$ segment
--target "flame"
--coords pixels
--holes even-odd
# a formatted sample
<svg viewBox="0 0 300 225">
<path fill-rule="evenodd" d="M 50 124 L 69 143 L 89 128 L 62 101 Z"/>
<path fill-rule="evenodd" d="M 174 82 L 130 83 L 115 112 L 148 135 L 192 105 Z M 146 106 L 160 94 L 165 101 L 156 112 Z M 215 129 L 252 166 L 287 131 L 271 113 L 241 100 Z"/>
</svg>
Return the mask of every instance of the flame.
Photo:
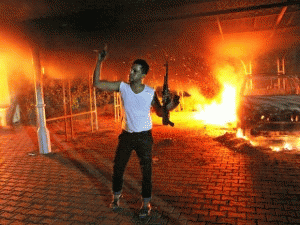
<svg viewBox="0 0 300 225">
<path fill-rule="evenodd" d="M 292 144 L 288 143 L 285 143 L 284 148 L 284 149 L 288 150 L 292 150 L 293 149 Z"/>
<path fill-rule="evenodd" d="M 1 58 L 0 59 L 0 81 L 1 79 L 0 86 L 0 105 L 3 107 L 5 107 L 9 105 L 10 103 L 10 98 L 8 85 L 7 72 L 5 61 Z"/>
<path fill-rule="evenodd" d="M 247 139 L 247 136 L 244 136 L 242 129 L 238 128 L 236 133 L 236 137 L 239 138 Z"/>
<path fill-rule="evenodd" d="M 8 25 L 6 26 L 1 26 L 2 30 L 0 37 L 0 98 L 0 105 L 3 107 L 9 107 L 10 104 L 12 104 L 14 97 L 21 93 L 25 92 L 28 88 L 24 82 L 25 80 L 30 82 L 33 81 L 33 74 L 32 60 L 30 48 L 28 43 L 21 32 Z"/>
<path fill-rule="evenodd" d="M 300 140 L 297 135 L 288 135 L 283 137 L 269 136 L 267 137 L 263 136 L 257 137 L 249 136 L 240 136 L 243 138 L 250 141 L 251 145 L 257 147 L 255 146 L 265 147 L 270 149 L 275 152 L 279 152 L 284 151 L 284 152 L 293 151 L 299 151 L 300 149 Z M 237 130 L 237 138 L 238 136 L 239 130 L 238 132 Z"/>
<path fill-rule="evenodd" d="M 237 119 L 236 111 L 237 103 L 237 94 L 241 85 L 242 79 L 245 72 L 245 65 L 242 59 L 252 58 L 253 55 L 257 55 L 261 50 L 264 45 L 264 42 L 261 36 L 257 35 L 247 36 L 240 34 L 232 36 L 227 36 L 221 41 L 218 39 L 212 41 L 212 49 L 216 56 L 210 60 L 216 61 L 216 65 L 214 71 L 215 76 L 223 87 L 222 91 L 217 98 L 209 104 L 203 104 L 199 106 L 200 112 L 195 117 L 196 119 L 201 120 L 209 124 L 218 125 L 225 125 L 229 123 L 235 123 Z"/>
<path fill-rule="evenodd" d="M 273 151 L 277 152 L 286 150 L 290 151 L 294 149 L 295 148 L 292 143 L 287 143 L 287 142 L 285 143 L 281 146 L 269 146 L 272 150 Z"/>
<path fill-rule="evenodd" d="M 235 122 L 237 117 L 236 116 L 236 100 L 235 102 L 236 96 L 236 89 L 233 87 L 229 85 L 225 84 L 224 86 L 224 90 L 222 93 L 221 97 L 221 101 L 219 104 L 217 101 L 213 101 L 210 105 L 204 106 L 205 107 L 200 106 L 200 111 L 199 113 L 195 115 L 195 118 L 199 120 L 204 120 L 206 123 L 210 124 L 221 125 L 225 125 L 231 122 Z"/>
<path fill-rule="evenodd" d="M 198 103 L 197 110 L 199 113 L 195 115 L 196 120 L 201 120 L 208 124 L 216 125 L 220 125 L 222 126 L 230 124 L 228 123 L 234 124 L 237 119 L 236 111 L 237 103 L 237 95 L 239 88 L 241 85 L 241 75 L 234 66 L 228 64 L 224 64 L 215 67 L 214 72 L 216 76 L 222 87 L 221 91 L 217 97 L 212 101 L 208 102 L 207 100 L 202 104 Z"/>
</svg>

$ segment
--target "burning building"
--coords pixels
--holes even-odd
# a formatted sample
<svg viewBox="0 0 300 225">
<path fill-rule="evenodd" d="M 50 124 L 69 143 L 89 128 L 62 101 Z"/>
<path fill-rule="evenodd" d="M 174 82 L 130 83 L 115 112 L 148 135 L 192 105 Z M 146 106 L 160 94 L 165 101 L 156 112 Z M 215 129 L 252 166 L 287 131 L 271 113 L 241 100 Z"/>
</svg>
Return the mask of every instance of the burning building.
<svg viewBox="0 0 300 225">
<path fill-rule="evenodd" d="M 1 78 L 0 87 L 0 127 L 8 127 L 20 122 L 22 115 L 24 118 L 25 114 L 21 115 L 21 105 L 23 105 L 27 102 L 24 98 L 29 92 L 34 90 L 34 75 L 32 65 L 32 59 L 29 45 L 23 37 L 23 34 L 9 26 L 2 26 L 3 31 L 0 36 L 0 80 Z"/>
</svg>

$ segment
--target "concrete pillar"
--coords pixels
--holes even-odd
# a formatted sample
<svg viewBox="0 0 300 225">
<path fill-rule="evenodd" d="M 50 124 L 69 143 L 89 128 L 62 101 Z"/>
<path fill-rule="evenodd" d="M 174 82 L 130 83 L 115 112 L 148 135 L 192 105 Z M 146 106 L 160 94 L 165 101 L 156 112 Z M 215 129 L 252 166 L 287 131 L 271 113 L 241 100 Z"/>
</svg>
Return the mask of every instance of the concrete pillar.
<svg viewBox="0 0 300 225">
<path fill-rule="evenodd" d="M 33 62 L 35 70 L 35 86 L 36 96 L 37 118 L 37 129 L 39 148 L 39 152 L 42 154 L 47 154 L 51 152 L 51 148 L 50 137 L 49 132 L 46 126 L 45 107 L 43 95 L 42 76 L 42 70 L 40 62 L 40 58 L 39 51 L 37 47 L 33 47 Z"/>
</svg>

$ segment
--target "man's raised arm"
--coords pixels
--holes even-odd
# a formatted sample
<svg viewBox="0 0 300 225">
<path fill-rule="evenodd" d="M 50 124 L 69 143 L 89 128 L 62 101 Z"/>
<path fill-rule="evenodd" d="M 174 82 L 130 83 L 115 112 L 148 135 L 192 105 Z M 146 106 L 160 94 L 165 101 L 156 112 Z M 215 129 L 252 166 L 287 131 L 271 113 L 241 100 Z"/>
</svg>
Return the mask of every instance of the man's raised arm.
<svg viewBox="0 0 300 225">
<path fill-rule="evenodd" d="M 93 85 L 94 87 L 104 91 L 119 91 L 120 83 L 122 82 L 118 81 L 114 82 L 102 80 L 100 78 L 101 63 L 103 62 L 107 54 L 106 50 L 104 50 L 100 53 L 99 51 L 99 53 L 96 65 L 94 72 L 93 81 Z"/>
</svg>

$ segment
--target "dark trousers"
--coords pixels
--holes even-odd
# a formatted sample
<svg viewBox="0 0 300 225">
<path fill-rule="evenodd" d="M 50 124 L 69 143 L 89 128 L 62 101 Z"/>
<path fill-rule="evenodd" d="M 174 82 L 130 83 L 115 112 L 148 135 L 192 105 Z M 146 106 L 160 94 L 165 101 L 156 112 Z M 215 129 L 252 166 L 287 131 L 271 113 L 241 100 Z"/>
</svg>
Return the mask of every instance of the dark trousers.
<svg viewBox="0 0 300 225">
<path fill-rule="evenodd" d="M 142 182 L 142 198 L 151 198 L 152 186 L 152 153 L 153 139 L 151 130 L 142 132 L 135 133 L 131 133 L 124 131 L 119 135 L 119 141 L 114 161 L 113 176 L 113 193 L 122 191 L 123 181 L 123 177 L 126 166 L 130 158 L 132 150 L 135 150 L 140 161 L 141 170 L 143 179 Z"/>
</svg>

